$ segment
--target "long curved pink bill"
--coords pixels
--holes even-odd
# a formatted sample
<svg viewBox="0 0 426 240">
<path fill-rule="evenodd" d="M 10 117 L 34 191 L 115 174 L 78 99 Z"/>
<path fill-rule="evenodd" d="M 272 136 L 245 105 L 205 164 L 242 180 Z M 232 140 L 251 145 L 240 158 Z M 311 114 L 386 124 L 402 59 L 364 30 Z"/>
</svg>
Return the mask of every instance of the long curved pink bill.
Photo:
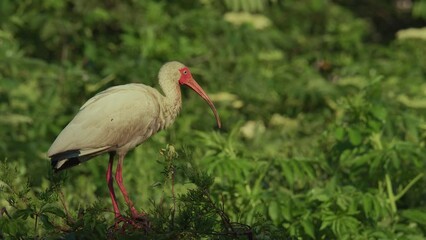
<svg viewBox="0 0 426 240">
<path fill-rule="evenodd" d="M 192 77 L 185 85 L 189 86 L 192 89 L 202 97 L 209 105 L 213 112 L 217 122 L 218 127 L 221 128 L 221 122 L 219 116 L 215 107 L 213 103 L 208 96 L 195 80 Z"/>
</svg>

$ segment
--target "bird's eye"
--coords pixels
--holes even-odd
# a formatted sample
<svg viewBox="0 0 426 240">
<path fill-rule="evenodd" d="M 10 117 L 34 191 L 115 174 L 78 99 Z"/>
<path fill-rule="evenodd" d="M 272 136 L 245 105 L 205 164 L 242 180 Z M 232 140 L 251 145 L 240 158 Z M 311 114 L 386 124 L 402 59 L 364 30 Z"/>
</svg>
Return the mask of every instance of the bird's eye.
<svg viewBox="0 0 426 240">
<path fill-rule="evenodd" d="M 184 74 L 186 75 L 187 74 L 187 70 L 184 70 L 183 73 Z"/>
</svg>

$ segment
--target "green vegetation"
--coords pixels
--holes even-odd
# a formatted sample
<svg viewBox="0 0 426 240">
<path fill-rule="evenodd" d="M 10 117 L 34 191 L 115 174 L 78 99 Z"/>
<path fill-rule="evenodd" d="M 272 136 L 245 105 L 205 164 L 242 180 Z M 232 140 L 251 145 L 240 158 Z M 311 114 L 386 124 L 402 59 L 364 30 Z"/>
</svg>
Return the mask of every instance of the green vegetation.
<svg viewBox="0 0 426 240">
<path fill-rule="evenodd" d="M 373 21 L 374 17 L 397 16 L 401 24 L 394 22 L 394 28 L 425 26 L 426 0 L 415 1 L 411 7 L 380 1 L 367 12 L 377 16 L 365 16 L 349 1 L 313 0 L 243 0 L 125 1 L 47 0 L 25 1 L 1 0 L 0 8 L 0 238 L 11 239 L 90 239 L 101 238 L 132 239 L 248 239 L 252 236 L 256 239 L 423 239 L 426 232 L 426 120 L 426 42 L 424 29 L 397 33 L 385 32 Z M 160 65 L 171 60 L 178 60 L 189 66 L 198 82 L 212 98 L 222 119 L 223 129 L 215 130 L 215 121 L 208 106 L 194 93 L 185 89 L 182 112 L 171 128 L 158 134 L 128 154 L 124 163 L 124 181 L 137 208 L 148 213 L 152 226 L 148 233 L 136 229 L 112 230 L 113 214 L 105 179 L 108 156 L 104 155 L 59 174 L 52 174 L 46 153 L 51 143 L 87 99 L 110 86 L 134 82 L 155 86 Z M 118 194 L 121 209 L 125 209 L 124 200 Z"/>
</svg>

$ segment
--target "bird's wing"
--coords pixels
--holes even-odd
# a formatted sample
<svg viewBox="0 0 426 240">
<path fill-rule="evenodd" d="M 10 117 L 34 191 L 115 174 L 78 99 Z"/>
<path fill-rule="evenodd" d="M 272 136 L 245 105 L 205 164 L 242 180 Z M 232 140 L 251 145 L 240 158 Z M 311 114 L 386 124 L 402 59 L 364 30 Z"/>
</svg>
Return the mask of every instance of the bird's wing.
<svg viewBox="0 0 426 240">
<path fill-rule="evenodd" d="M 161 95 L 153 88 L 140 84 L 128 84 L 110 88 L 98 94 L 87 101 L 74 118 L 61 132 L 48 151 L 48 157 L 64 155 L 62 158 L 67 158 L 66 153 L 71 153 L 75 154 L 78 150 L 78 156 L 97 154 L 110 151 L 114 151 L 120 148 L 128 147 L 127 150 L 139 144 L 159 129 L 156 128 L 160 110 Z"/>
</svg>

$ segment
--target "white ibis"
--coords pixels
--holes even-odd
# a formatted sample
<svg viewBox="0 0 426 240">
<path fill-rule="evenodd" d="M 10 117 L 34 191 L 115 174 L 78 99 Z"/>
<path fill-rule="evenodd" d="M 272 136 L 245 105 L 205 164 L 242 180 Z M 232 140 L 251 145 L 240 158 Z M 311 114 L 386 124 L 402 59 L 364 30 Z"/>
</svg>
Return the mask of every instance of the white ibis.
<svg viewBox="0 0 426 240">
<path fill-rule="evenodd" d="M 132 219 L 138 219 L 144 216 L 143 212 L 139 214 L 131 201 L 123 184 L 122 171 L 123 160 L 127 152 L 142 143 L 155 133 L 171 125 L 177 116 L 181 108 L 181 91 L 179 85 L 187 85 L 202 97 L 210 106 L 215 116 L 219 128 L 222 126 L 216 109 L 208 96 L 193 78 L 189 69 L 181 63 L 175 61 L 164 64 L 159 71 L 159 83 L 164 94 L 151 87 L 141 84 L 129 84 L 112 87 L 94 96 L 85 103 L 75 117 L 61 132 L 48 151 L 48 155 L 51 159 L 51 165 L 55 172 L 63 170 L 77 165 L 103 153 L 109 153 L 109 161 L 106 178 L 113 207 L 116 221 L 123 221 L 119 210 L 113 187 L 112 167 L 115 155 L 118 155 L 118 162 L 115 174 L 116 181 L 130 210 Z"/>
</svg>

